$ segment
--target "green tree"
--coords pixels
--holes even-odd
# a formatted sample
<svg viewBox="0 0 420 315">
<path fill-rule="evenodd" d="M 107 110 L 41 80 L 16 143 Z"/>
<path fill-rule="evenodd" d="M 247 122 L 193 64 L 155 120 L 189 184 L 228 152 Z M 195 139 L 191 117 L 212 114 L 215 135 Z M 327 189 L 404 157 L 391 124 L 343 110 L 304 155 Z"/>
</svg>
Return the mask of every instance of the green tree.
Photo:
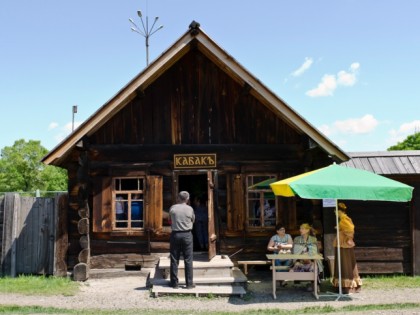
<svg viewBox="0 0 420 315">
<path fill-rule="evenodd" d="M 46 166 L 41 161 L 42 157 L 46 155 L 48 150 L 41 145 L 40 141 L 30 140 L 27 142 L 22 139 L 17 141 L 10 147 L 5 147 L 1 150 L 0 167 L 0 191 L 5 192 L 24 192 L 35 191 L 36 189 L 53 191 L 60 190 L 67 190 L 67 174 L 65 170 L 52 166 Z"/>
<path fill-rule="evenodd" d="M 409 135 L 404 141 L 400 142 L 399 141 L 397 145 L 392 146 L 388 148 L 388 151 L 405 150 L 420 150 L 420 132 L 416 132 L 412 135 Z"/>
</svg>

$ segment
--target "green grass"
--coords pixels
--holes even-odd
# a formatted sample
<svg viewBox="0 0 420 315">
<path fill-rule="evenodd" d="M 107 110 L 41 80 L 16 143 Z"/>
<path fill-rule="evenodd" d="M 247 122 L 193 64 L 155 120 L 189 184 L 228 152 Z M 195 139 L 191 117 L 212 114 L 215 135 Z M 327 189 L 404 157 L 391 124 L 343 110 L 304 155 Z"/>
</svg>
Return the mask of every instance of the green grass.
<svg viewBox="0 0 420 315">
<path fill-rule="evenodd" d="M 0 278 L 0 293 L 14 293 L 28 295 L 40 295 L 44 296 L 53 295 L 61 295 L 68 296 L 75 295 L 79 289 L 79 284 L 67 278 L 59 277 L 31 276 L 20 276 L 16 278 L 4 277 L 6 278 Z"/>
<path fill-rule="evenodd" d="M 214 312 L 202 310 L 169 310 L 138 309 L 122 310 L 106 310 L 88 309 L 82 310 L 68 309 L 64 309 L 48 307 L 26 306 L 0 306 L 0 314 L 71 314 L 100 315 L 129 315 L 133 314 L 152 315 L 176 315 L 197 314 L 206 315 L 204 314 L 223 315 L 233 314 L 248 315 L 289 315 L 330 313 L 343 312 L 366 312 L 382 310 L 398 310 L 420 308 L 420 303 L 403 303 L 399 304 L 387 304 L 371 305 L 335 307 L 329 306 L 322 306 L 308 307 L 292 310 L 283 310 L 279 308 L 263 309 L 235 312 Z"/>
<path fill-rule="evenodd" d="M 362 277 L 363 287 L 362 285 L 362 290 L 386 290 L 391 289 L 414 288 L 420 288 L 420 276 L 416 276 L 392 275 L 378 275 L 376 276 L 366 276 Z M 334 289 L 331 283 L 330 278 L 321 282 L 320 288 L 322 292 L 332 291 Z"/>
<path fill-rule="evenodd" d="M 363 284 L 363 289 L 390 289 L 411 288 L 420 288 L 420 276 L 410 277 L 412 276 L 394 275 L 390 276 L 368 276 L 362 278 Z"/>
</svg>

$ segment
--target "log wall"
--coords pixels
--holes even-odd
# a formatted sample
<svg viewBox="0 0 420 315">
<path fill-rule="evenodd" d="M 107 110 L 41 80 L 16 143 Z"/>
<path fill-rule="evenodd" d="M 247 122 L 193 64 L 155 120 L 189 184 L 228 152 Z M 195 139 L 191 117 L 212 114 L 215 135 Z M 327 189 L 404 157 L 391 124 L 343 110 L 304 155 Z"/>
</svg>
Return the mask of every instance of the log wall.
<svg viewBox="0 0 420 315">
<path fill-rule="evenodd" d="M 119 112 L 95 133 L 91 135 L 89 140 L 91 144 L 244 144 L 300 144 L 303 140 L 301 135 L 278 116 L 249 94 L 249 88 L 241 86 L 202 54 L 196 50 L 192 50 L 163 74 Z"/>
</svg>

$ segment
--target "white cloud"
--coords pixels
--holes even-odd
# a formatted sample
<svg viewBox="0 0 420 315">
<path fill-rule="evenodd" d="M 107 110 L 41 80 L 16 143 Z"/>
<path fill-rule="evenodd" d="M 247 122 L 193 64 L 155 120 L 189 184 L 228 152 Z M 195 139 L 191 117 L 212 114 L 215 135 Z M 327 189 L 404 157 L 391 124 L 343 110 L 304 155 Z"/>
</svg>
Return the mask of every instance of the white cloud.
<svg viewBox="0 0 420 315">
<path fill-rule="evenodd" d="M 344 71 L 340 71 L 337 75 L 337 83 L 341 85 L 347 86 L 351 86 L 355 84 L 356 80 L 356 76 L 355 73 L 351 73 Z"/>
<path fill-rule="evenodd" d="M 310 90 L 306 92 L 307 95 L 312 97 L 327 96 L 333 95 L 333 91 L 335 90 L 337 86 L 337 82 L 335 76 L 326 74 L 318 85 L 317 88 Z"/>
<path fill-rule="evenodd" d="M 351 118 L 346 120 L 336 121 L 331 125 L 325 125 L 327 124 L 322 125 L 318 128 L 321 132 L 327 136 L 330 136 L 336 134 L 345 134 L 349 135 L 354 134 L 366 134 L 371 132 L 378 126 L 379 122 L 370 114 L 367 114 L 362 117 L 358 118 Z"/>
<path fill-rule="evenodd" d="M 338 132 L 346 134 L 365 134 L 371 132 L 378 126 L 378 122 L 371 114 L 367 114 L 360 118 L 353 118 L 341 121 L 337 121 L 334 123 L 334 127 Z"/>
<path fill-rule="evenodd" d="M 70 134 L 72 131 L 72 122 L 69 122 L 61 129 L 65 132 L 63 133 Z M 82 124 L 80 123 L 82 122 L 75 121 L 74 124 L 74 129 L 75 129 Z"/>
<path fill-rule="evenodd" d="M 339 86 L 352 86 L 356 83 L 357 79 L 358 71 L 360 67 L 359 63 L 356 62 L 351 64 L 348 71 L 340 70 L 337 75 L 325 74 L 320 82 L 317 87 L 306 92 L 306 95 L 313 97 L 328 96 L 332 96 L 335 90 Z"/>
<path fill-rule="evenodd" d="M 56 128 L 60 125 L 59 124 L 55 122 L 51 122 L 48 127 L 48 130 L 51 130 Z"/>
<path fill-rule="evenodd" d="M 332 130 L 331 129 L 328 125 L 324 124 L 325 125 L 322 125 L 318 128 L 324 135 L 328 137 L 329 136 L 332 134 Z"/>
<path fill-rule="evenodd" d="M 420 120 L 415 120 L 411 122 L 404 123 L 397 129 L 399 130 L 391 129 L 389 133 L 390 135 L 388 142 L 391 145 L 395 145 L 399 142 L 400 142 L 404 141 L 407 137 L 408 136 L 420 131 Z"/>
<path fill-rule="evenodd" d="M 404 133 L 405 133 L 408 135 L 413 134 L 416 132 L 420 131 L 420 120 L 416 120 L 414 121 L 402 124 L 399 129 L 399 132 Z"/>
<path fill-rule="evenodd" d="M 305 60 L 301 66 L 296 70 L 291 73 L 292 76 L 297 77 L 301 75 L 310 68 L 313 62 L 313 58 L 310 58 L 306 57 Z"/>
<path fill-rule="evenodd" d="M 356 62 L 354 63 L 352 63 L 350 67 L 350 70 L 353 71 L 357 71 L 360 67 L 360 63 Z"/>
<path fill-rule="evenodd" d="M 67 123 L 58 130 L 60 130 L 54 137 L 57 143 L 60 142 L 66 138 L 72 131 L 72 122 L 69 122 Z M 75 121 L 74 124 L 74 129 L 81 125 L 82 122 Z M 58 127 L 58 123 L 57 126 L 54 128 Z"/>
</svg>

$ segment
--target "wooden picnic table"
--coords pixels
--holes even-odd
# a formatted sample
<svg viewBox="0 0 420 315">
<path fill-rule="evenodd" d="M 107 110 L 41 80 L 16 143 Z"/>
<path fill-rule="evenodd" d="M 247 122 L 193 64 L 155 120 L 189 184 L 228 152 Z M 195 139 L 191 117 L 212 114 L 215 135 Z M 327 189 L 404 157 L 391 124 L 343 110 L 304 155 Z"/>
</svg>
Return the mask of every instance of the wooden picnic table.
<svg viewBox="0 0 420 315">
<path fill-rule="evenodd" d="M 279 270 L 284 271 L 284 267 L 280 266 L 275 266 L 275 259 L 288 260 L 323 260 L 323 256 L 319 254 L 312 255 L 306 254 L 267 254 L 266 257 L 272 261 L 272 278 L 273 294 L 273 298 L 276 299 L 276 281 L 288 281 L 313 281 L 313 293 L 316 299 L 319 299 L 318 292 L 318 268 L 316 263 L 314 263 L 314 272 L 289 272 L 287 269 L 286 272 L 277 272 Z"/>
</svg>

